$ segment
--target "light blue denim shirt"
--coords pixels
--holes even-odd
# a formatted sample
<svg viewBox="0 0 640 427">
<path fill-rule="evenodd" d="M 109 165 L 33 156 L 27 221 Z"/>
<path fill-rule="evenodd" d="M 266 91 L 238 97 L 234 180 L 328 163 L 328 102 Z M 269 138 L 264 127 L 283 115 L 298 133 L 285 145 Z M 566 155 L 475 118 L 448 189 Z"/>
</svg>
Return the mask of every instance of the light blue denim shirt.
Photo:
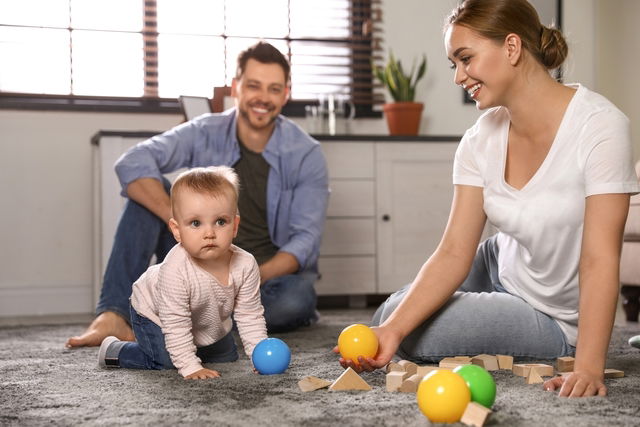
<svg viewBox="0 0 640 427">
<path fill-rule="evenodd" d="M 267 186 L 267 220 L 271 239 L 280 249 L 295 256 L 300 266 L 300 271 L 317 271 L 317 264 L 329 193 L 327 165 L 320 144 L 289 119 L 279 116 L 276 120 L 276 126 L 262 154 L 270 167 Z M 162 180 L 162 175 L 182 168 L 205 167 L 215 165 L 233 166 L 241 156 L 236 130 L 236 109 L 231 109 L 219 114 L 205 114 L 136 145 L 120 157 L 114 166 L 122 187 L 122 195 L 126 197 L 126 187 L 134 180 L 147 177 Z"/>
</svg>

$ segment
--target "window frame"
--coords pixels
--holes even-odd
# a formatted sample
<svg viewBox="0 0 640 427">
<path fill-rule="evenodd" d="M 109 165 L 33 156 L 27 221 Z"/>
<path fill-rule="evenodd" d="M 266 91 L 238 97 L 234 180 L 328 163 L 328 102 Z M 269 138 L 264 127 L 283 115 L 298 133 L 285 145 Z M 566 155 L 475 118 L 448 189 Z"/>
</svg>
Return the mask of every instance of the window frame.
<svg viewBox="0 0 640 427">
<path fill-rule="evenodd" d="M 178 98 L 163 98 L 151 96 L 131 97 L 115 97 L 62 94 L 47 94 L 6 92 L 0 91 L 0 109 L 54 111 L 115 112 L 169 114 L 181 114 L 182 110 Z M 380 0 L 351 0 L 352 16 L 350 37 L 346 39 L 302 39 L 286 37 L 281 39 L 289 43 L 293 41 L 316 41 L 329 44 L 347 42 L 353 45 L 363 45 L 365 51 L 374 59 L 380 60 L 380 56 L 375 56 L 376 45 L 380 45 L 380 34 L 373 33 L 368 37 L 359 36 L 353 23 L 355 11 L 369 13 L 372 20 L 375 7 L 380 7 Z M 145 22 L 142 30 L 144 49 L 145 94 L 148 87 L 157 87 L 157 62 L 155 75 L 148 62 L 157 61 L 157 34 L 154 23 L 150 23 L 146 18 L 150 2 L 155 7 L 155 0 L 142 0 L 146 11 L 143 15 Z M 356 104 L 356 117 L 382 117 L 382 113 L 373 107 L 377 103 L 374 90 L 378 86 L 372 73 L 365 79 L 351 80 L 352 87 L 361 83 L 370 87 L 372 104 Z M 317 100 L 292 99 L 283 108 L 283 114 L 292 117 L 305 117 L 305 106 L 317 104 Z M 369 61 L 358 59 L 352 48 L 353 62 L 351 66 L 352 71 L 359 66 L 370 66 Z M 379 11 L 375 22 L 382 20 Z M 224 39 L 234 36 L 221 35 Z M 209 96 L 213 98 L 213 87 Z M 155 9 L 151 16 L 155 17 Z"/>
</svg>

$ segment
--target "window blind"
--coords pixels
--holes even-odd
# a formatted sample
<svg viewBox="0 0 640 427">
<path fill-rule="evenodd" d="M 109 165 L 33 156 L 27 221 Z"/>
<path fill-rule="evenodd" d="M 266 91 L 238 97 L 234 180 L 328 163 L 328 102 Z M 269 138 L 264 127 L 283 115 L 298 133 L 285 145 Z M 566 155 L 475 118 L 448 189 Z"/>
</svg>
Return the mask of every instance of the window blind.
<svg viewBox="0 0 640 427">
<path fill-rule="evenodd" d="M 291 60 L 292 100 L 312 100 L 330 93 L 347 96 L 363 111 L 371 111 L 372 105 L 385 101 L 381 87 L 372 77 L 371 62 L 382 61 L 381 0 L 180 0 L 22 0 L 18 2 L 0 1 L 0 92 L 9 93 L 58 95 L 62 98 L 91 97 L 121 99 L 142 98 L 147 100 L 176 98 L 180 95 L 212 96 L 213 87 L 230 84 L 235 72 L 237 55 L 241 50 L 261 39 L 272 43 Z"/>
</svg>

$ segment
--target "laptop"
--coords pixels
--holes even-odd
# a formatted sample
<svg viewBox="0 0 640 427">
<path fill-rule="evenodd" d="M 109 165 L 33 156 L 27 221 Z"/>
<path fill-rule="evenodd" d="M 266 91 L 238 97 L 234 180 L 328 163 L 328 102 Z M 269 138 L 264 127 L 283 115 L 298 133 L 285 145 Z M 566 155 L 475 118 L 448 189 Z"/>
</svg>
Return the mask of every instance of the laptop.
<svg viewBox="0 0 640 427">
<path fill-rule="evenodd" d="M 203 114 L 212 113 L 211 105 L 209 98 L 205 97 L 197 96 L 188 96 L 180 95 L 179 100 L 184 116 L 187 121 L 192 119 Z"/>
</svg>

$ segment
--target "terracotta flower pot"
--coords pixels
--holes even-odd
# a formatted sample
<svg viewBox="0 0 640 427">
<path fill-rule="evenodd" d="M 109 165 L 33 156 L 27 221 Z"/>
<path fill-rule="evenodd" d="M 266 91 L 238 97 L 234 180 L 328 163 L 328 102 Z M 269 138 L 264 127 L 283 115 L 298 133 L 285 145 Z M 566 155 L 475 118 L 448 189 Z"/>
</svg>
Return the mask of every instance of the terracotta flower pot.
<svg viewBox="0 0 640 427">
<path fill-rule="evenodd" d="M 392 103 L 383 104 L 383 109 L 387 122 L 390 135 L 416 135 L 418 134 L 422 111 L 424 106 L 422 103 L 410 102 L 396 102 Z"/>
</svg>

